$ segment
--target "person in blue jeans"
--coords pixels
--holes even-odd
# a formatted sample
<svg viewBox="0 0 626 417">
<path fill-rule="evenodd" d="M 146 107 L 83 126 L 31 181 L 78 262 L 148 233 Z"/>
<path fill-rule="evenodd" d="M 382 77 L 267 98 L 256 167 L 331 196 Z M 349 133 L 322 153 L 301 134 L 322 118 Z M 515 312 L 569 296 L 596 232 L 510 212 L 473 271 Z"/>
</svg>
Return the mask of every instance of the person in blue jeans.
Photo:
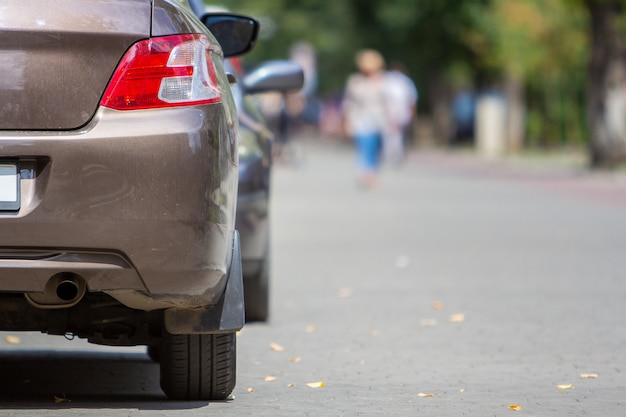
<svg viewBox="0 0 626 417">
<path fill-rule="evenodd" d="M 356 65 L 359 73 L 351 74 L 346 84 L 342 106 L 347 133 L 351 135 L 356 145 L 358 157 L 358 183 L 369 188 L 377 184 L 377 175 L 380 164 L 380 155 L 383 135 L 388 126 L 388 107 L 386 102 L 385 83 L 385 63 L 381 54 L 373 49 L 360 50 L 356 55 Z"/>
</svg>

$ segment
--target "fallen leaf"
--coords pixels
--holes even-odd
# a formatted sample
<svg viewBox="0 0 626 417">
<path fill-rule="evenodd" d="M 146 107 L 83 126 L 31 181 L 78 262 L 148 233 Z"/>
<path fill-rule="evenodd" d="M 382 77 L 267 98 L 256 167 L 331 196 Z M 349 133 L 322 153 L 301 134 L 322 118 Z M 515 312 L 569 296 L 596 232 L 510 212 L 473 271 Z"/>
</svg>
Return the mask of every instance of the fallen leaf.
<svg viewBox="0 0 626 417">
<path fill-rule="evenodd" d="M 273 342 L 271 343 L 270 344 L 270 348 L 275 351 L 277 352 L 281 352 L 284 351 L 284 347 L 277 343 Z"/>
<path fill-rule="evenodd" d="M 352 289 L 350 288 L 343 288 L 341 289 L 340 289 L 338 294 L 340 298 L 347 298 L 351 296 L 352 294 Z"/>
<path fill-rule="evenodd" d="M 54 401 L 56 404 L 67 403 L 71 403 L 71 400 L 68 399 L 64 397 L 59 397 L 55 395 L 54 397 Z"/>
<path fill-rule="evenodd" d="M 572 389 L 574 388 L 573 384 L 561 384 L 556 386 L 558 388 L 556 389 L 563 390 Z"/>
<path fill-rule="evenodd" d="M 443 302 L 438 300 L 433 302 L 433 306 L 432 306 L 434 310 L 441 310 L 443 307 Z"/>
<path fill-rule="evenodd" d="M 460 394 L 461 393 L 464 393 L 465 392 L 465 388 L 463 388 L 459 389 Z"/>
<path fill-rule="evenodd" d="M 249 387 L 245 390 L 249 393 L 251 393 L 255 392 L 254 388 L 250 387 Z"/>
<path fill-rule="evenodd" d="M 317 326 L 315 325 L 308 325 L 306 328 L 306 332 L 309 333 L 313 333 L 317 330 Z"/>
<path fill-rule="evenodd" d="M 278 378 L 274 376 L 269 376 L 269 375 L 264 378 L 265 383 L 266 382 L 271 382 L 276 380 Z"/>
<path fill-rule="evenodd" d="M 522 409 L 522 405 L 512 404 L 507 407 L 510 409 L 516 411 L 520 411 Z"/>
<path fill-rule="evenodd" d="M 294 357 L 290 357 L 289 356 L 288 361 L 292 363 L 297 363 L 301 362 L 302 358 L 298 356 Z"/>
<path fill-rule="evenodd" d="M 418 393 L 418 397 L 433 397 L 434 395 L 435 394 L 425 393 L 420 393 L 422 392 Z"/>
<path fill-rule="evenodd" d="M 232 401 L 236 399 L 234 398 L 236 398 L 234 394 L 231 393 L 227 398 L 227 401 Z"/>
<path fill-rule="evenodd" d="M 598 374 L 596 373 L 582 373 L 584 374 L 580 374 L 581 379 L 582 378 L 589 379 L 596 379 L 598 378 Z"/>
<path fill-rule="evenodd" d="M 286 386 L 289 388 L 293 388 L 294 386 L 295 385 L 291 383 Z"/>
<path fill-rule="evenodd" d="M 421 319 L 420 321 L 420 325 L 423 326 L 433 326 L 437 325 L 438 322 L 437 319 Z"/>
<path fill-rule="evenodd" d="M 361 360 L 359 363 L 360 366 L 365 365 L 366 361 L 365 360 Z"/>
<path fill-rule="evenodd" d="M 21 340 L 18 336 L 8 335 L 5 337 L 5 341 L 10 344 L 18 344 L 22 341 Z"/>
<path fill-rule="evenodd" d="M 449 316 L 449 321 L 455 323 L 459 323 L 464 321 L 465 319 L 465 318 L 464 314 L 454 314 Z"/>
<path fill-rule="evenodd" d="M 307 383 L 307 386 L 311 388 L 323 388 L 325 386 L 324 382 L 318 381 L 320 382 L 317 382 Z"/>
</svg>

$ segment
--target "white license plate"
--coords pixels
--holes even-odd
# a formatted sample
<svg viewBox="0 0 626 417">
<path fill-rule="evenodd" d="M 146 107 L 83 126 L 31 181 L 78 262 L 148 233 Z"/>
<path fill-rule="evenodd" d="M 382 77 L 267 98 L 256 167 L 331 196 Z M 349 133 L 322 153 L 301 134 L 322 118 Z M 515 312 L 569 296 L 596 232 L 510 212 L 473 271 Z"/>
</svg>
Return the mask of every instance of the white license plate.
<svg viewBox="0 0 626 417">
<path fill-rule="evenodd" d="M 19 172 L 16 164 L 6 163 L 0 163 L 0 210 L 18 210 L 20 206 L 19 196 L 20 198 L 19 187 Z"/>
</svg>

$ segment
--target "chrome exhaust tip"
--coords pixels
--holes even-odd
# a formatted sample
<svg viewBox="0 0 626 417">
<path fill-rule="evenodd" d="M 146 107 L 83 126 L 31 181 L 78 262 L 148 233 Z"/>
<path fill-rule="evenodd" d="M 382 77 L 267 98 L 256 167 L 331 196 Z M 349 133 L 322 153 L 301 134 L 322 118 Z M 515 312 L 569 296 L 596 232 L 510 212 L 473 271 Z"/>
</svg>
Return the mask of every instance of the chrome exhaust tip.
<svg viewBox="0 0 626 417">
<path fill-rule="evenodd" d="M 80 276 L 70 273 L 63 273 L 52 276 L 47 283 L 43 292 L 30 292 L 24 294 L 27 301 L 36 308 L 50 309 L 68 308 L 77 304 L 82 298 L 86 291 L 86 283 Z"/>
</svg>

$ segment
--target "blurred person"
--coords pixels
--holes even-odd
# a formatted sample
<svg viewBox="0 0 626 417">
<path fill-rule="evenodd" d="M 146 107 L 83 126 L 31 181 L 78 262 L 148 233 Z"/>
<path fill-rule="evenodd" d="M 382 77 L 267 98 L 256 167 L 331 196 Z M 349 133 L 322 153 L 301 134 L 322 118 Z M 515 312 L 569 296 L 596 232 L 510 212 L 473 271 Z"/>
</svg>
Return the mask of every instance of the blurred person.
<svg viewBox="0 0 626 417">
<path fill-rule="evenodd" d="M 401 164 L 404 159 L 404 152 L 406 137 L 416 113 L 416 105 L 418 98 L 418 92 L 414 83 L 406 74 L 406 70 L 403 64 L 399 63 L 395 63 L 391 65 L 385 77 L 385 86 L 389 118 L 389 122 L 383 140 L 383 152 L 385 161 L 395 165 Z"/>
<path fill-rule="evenodd" d="M 457 143 L 473 139 L 474 135 L 476 111 L 476 94 L 468 88 L 464 88 L 455 94 L 452 105 L 452 113 L 455 126 L 455 131 L 454 142 Z"/>
<path fill-rule="evenodd" d="M 343 91 L 333 94 L 322 101 L 319 120 L 319 126 L 320 132 L 323 137 L 340 140 L 345 139 L 345 131 L 344 120 L 342 111 L 343 95 Z"/>
<path fill-rule="evenodd" d="M 370 48 L 357 52 L 355 61 L 358 72 L 349 76 L 346 84 L 342 106 L 345 123 L 346 131 L 353 139 L 357 148 L 359 171 L 358 181 L 362 185 L 369 188 L 375 185 L 380 161 L 380 152 L 382 139 L 388 123 L 385 87 L 386 89 L 385 64 L 384 59 L 380 53 Z"/>
<path fill-rule="evenodd" d="M 317 98 L 318 74 L 317 54 L 313 46 L 307 42 L 303 41 L 298 41 L 290 49 L 289 59 L 302 67 L 304 74 L 304 84 L 302 89 L 290 95 L 290 115 L 296 116 L 299 122 L 309 124 L 317 127 L 319 122 L 320 104 Z"/>
</svg>

